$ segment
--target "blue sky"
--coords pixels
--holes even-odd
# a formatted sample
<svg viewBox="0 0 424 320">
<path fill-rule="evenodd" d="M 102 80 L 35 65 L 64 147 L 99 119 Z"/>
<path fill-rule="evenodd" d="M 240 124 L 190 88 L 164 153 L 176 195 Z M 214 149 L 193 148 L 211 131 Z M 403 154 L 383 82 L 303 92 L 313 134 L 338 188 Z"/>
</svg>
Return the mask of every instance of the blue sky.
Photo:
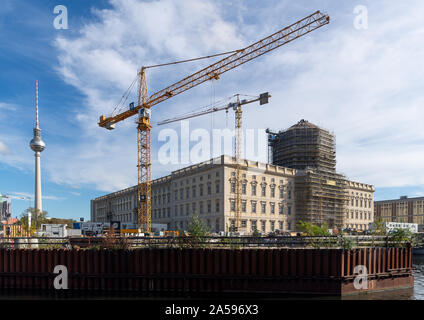
<svg viewBox="0 0 424 320">
<path fill-rule="evenodd" d="M 136 184 L 136 134 L 134 119 L 127 119 L 111 132 L 97 126 L 98 116 L 111 112 L 141 66 L 202 56 L 244 47 L 317 10 L 329 12 L 331 23 L 321 29 L 223 75 L 219 81 L 202 85 L 154 107 L 152 118 L 153 122 L 199 108 L 237 93 L 255 95 L 268 90 L 272 96 L 269 104 L 261 107 L 249 106 L 243 117 L 244 129 L 285 129 L 301 119 L 306 119 L 334 132 L 337 138 L 337 169 L 351 179 L 375 185 L 375 199 L 397 198 L 401 195 L 416 196 L 424 195 L 424 133 L 422 129 L 424 32 L 422 24 L 424 5 L 421 0 L 410 0 L 402 2 L 372 1 L 301 0 L 297 1 L 226 1 L 166 0 L 152 1 L 118 0 L 91 1 L 3 0 L 0 15 L 0 193 L 18 196 L 31 196 L 34 186 L 34 157 L 29 145 L 35 120 L 35 80 L 39 80 L 40 126 L 47 146 L 42 155 L 43 208 L 56 217 L 89 218 L 90 198 Z M 203 61 L 190 64 L 148 70 L 148 88 L 150 94 L 171 84 L 207 65 L 213 61 Z M 221 113 L 190 120 L 190 129 L 232 128 L 234 115 Z M 184 165 L 163 165 L 157 162 L 158 151 L 163 143 L 157 140 L 161 127 L 152 130 L 152 174 L 154 179 Z M 54 7 L 59 4 L 68 7 L 68 30 L 58 30 L 53 27 Z M 364 5 L 368 11 L 368 28 L 359 30 L 354 27 L 356 5 Z M 28 205 L 27 200 L 13 199 L 13 216 L 19 216 Z M 266 150 L 264 145 L 254 159 L 266 161 Z M 179 131 L 179 122 L 166 126 Z"/>
</svg>

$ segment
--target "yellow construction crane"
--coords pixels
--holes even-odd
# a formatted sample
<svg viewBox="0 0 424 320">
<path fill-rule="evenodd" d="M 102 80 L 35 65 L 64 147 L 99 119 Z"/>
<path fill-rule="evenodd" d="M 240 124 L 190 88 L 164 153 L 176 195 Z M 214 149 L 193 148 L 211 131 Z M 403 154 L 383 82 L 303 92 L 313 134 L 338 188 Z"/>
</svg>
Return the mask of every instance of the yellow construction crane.
<svg viewBox="0 0 424 320">
<path fill-rule="evenodd" d="M 157 125 L 162 125 L 195 117 L 207 114 L 224 110 L 228 112 L 229 108 L 235 110 L 235 137 L 234 152 L 236 173 L 235 174 L 235 217 L 234 222 L 235 222 L 233 231 L 237 232 L 240 231 L 240 225 L 241 205 L 242 201 L 241 196 L 242 191 L 241 188 L 241 168 L 242 124 L 242 105 L 244 105 L 259 101 L 260 105 L 266 104 L 271 96 L 270 96 L 268 92 L 260 94 L 257 98 L 249 100 L 240 100 L 240 94 L 235 95 L 236 99 L 236 103 L 230 103 L 224 106 L 210 108 L 202 111 L 198 111 L 183 115 L 175 118 L 167 119 L 157 123 Z"/>
<path fill-rule="evenodd" d="M 213 64 L 153 94 L 149 97 L 147 92 L 146 75 L 146 69 L 184 62 L 213 57 L 211 56 L 170 63 L 152 66 L 143 66 L 138 74 L 138 101 L 137 105 L 131 104 L 127 110 L 108 116 L 101 115 L 98 125 L 110 130 L 114 128 L 115 124 L 132 116 L 138 114 L 137 128 L 138 132 L 138 214 L 139 229 L 150 233 L 151 223 L 151 147 L 150 138 L 151 126 L 150 121 L 151 107 L 209 80 L 215 79 L 219 79 L 221 74 L 305 35 L 329 23 L 330 19 L 327 14 L 318 11 L 245 48 L 223 54 L 229 54 L 224 58 Z"/>
</svg>

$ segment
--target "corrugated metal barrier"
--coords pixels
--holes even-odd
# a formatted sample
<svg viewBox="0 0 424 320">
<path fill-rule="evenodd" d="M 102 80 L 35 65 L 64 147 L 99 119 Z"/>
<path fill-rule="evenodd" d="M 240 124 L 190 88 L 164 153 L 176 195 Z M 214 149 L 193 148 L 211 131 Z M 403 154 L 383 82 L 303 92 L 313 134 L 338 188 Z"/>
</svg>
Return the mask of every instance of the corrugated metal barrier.
<svg viewBox="0 0 424 320">
<path fill-rule="evenodd" d="M 55 265 L 65 265 L 68 270 L 68 284 L 70 290 L 116 290 L 150 292 L 283 292 L 338 294 L 353 292 L 352 285 L 355 276 L 354 269 L 356 265 L 363 265 L 367 268 L 372 290 L 384 287 L 401 287 L 410 286 L 412 277 L 412 248 L 402 248 L 319 249 L 155 249 L 110 250 L 84 249 L 0 249 L 0 288 L 54 290 L 53 281 L 56 276 L 53 272 Z M 388 278 L 392 284 L 388 285 Z"/>
</svg>

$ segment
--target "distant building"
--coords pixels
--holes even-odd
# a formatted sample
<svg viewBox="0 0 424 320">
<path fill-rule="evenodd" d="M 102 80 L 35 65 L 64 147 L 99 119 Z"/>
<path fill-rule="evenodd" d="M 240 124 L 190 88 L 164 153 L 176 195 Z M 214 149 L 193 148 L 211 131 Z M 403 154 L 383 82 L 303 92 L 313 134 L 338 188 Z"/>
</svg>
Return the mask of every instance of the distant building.
<svg viewBox="0 0 424 320">
<path fill-rule="evenodd" d="M 381 221 L 386 222 L 417 223 L 415 224 L 424 225 L 424 197 L 419 197 L 409 198 L 406 196 L 402 196 L 398 199 L 376 201 L 374 204 L 374 211 L 375 217 L 381 219 Z"/>
<path fill-rule="evenodd" d="M 68 236 L 67 231 L 67 225 L 65 224 L 41 224 L 41 226 L 37 233 L 38 233 L 38 236 L 51 237 L 66 237 Z"/>
</svg>

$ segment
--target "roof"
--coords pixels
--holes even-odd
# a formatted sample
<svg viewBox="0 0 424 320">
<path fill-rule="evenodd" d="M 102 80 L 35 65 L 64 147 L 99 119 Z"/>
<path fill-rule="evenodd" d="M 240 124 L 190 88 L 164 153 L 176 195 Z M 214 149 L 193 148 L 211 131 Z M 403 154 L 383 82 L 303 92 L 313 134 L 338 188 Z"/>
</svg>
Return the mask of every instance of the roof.
<svg viewBox="0 0 424 320">
<path fill-rule="evenodd" d="M 301 128 L 312 128 L 321 129 L 318 126 L 307 121 L 308 120 L 301 119 L 298 123 L 290 127 L 288 130 L 292 129 Z"/>
<path fill-rule="evenodd" d="M 7 224 L 11 225 L 17 223 L 19 220 L 16 218 L 11 218 L 7 220 L 2 220 L 1 223 L 3 224 Z"/>
</svg>

